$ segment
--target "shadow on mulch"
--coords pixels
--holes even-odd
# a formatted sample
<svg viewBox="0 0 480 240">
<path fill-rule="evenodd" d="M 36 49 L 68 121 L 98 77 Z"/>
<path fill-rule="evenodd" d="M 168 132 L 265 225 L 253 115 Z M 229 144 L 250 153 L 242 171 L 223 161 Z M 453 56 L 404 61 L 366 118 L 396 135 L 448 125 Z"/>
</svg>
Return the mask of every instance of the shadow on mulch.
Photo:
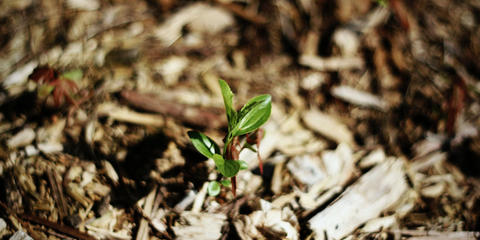
<svg viewBox="0 0 480 240">
<path fill-rule="evenodd" d="M 153 179 L 150 175 L 153 169 L 155 171 L 158 159 L 163 157 L 169 143 L 172 139 L 169 138 L 161 132 L 157 132 L 144 138 L 139 142 L 127 148 L 128 153 L 124 161 L 118 164 L 119 173 L 129 179 L 134 181 L 135 185 L 121 185 L 113 191 L 112 201 L 119 200 L 125 204 L 131 205 L 148 194 L 156 185 L 164 186 L 168 193 L 168 196 L 163 196 L 165 202 L 171 207 L 185 197 L 186 191 L 192 187 L 188 183 L 193 183 L 194 189 L 199 190 L 204 182 L 208 179 L 208 170 L 205 164 L 206 158 L 189 148 L 181 149 L 181 153 L 186 160 L 184 166 L 173 166 L 168 170 L 160 175 L 167 182 L 159 182 Z"/>
</svg>

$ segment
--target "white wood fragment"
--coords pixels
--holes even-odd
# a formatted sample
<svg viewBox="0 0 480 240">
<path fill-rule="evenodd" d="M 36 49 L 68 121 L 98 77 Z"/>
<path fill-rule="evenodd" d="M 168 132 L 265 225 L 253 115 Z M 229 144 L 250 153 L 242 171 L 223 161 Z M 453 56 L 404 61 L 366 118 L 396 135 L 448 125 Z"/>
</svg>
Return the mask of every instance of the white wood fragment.
<svg viewBox="0 0 480 240">
<path fill-rule="evenodd" d="M 338 28 L 333 35 L 333 40 L 334 42 L 340 49 L 342 56 L 353 56 L 357 54 L 360 45 L 358 37 L 356 33 L 351 30 L 343 28 Z"/>
<path fill-rule="evenodd" d="M 25 148 L 25 152 L 27 156 L 31 156 L 38 155 L 39 151 L 36 147 L 35 149 L 35 146 L 31 145 L 27 145 Z"/>
<path fill-rule="evenodd" d="M 26 233 L 20 230 L 16 232 L 14 232 L 16 233 L 12 235 L 9 239 L 10 240 L 33 240 L 33 238 L 31 237 Z"/>
<path fill-rule="evenodd" d="M 300 85 L 303 89 L 308 90 L 313 90 L 320 87 L 321 85 L 325 83 L 325 78 L 326 80 L 327 75 L 324 73 L 315 72 L 310 74 L 304 78 L 302 80 Z"/>
<path fill-rule="evenodd" d="M 31 128 L 25 128 L 19 132 L 9 139 L 7 141 L 7 146 L 10 148 L 14 148 L 26 146 L 32 143 L 36 136 L 35 131 Z"/>
<path fill-rule="evenodd" d="M 164 220 L 163 220 L 165 216 L 168 213 L 164 210 L 166 209 L 158 209 L 158 210 L 151 219 L 151 223 L 154 228 L 158 231 L 160 232 L 164 232 L 167 230 L 167 226 Z"/>
<path fill-rule="evenodd" d="M 327 176 L 324 170 L 320 166 L 321 159 L 317 156 L 311 155 L 304 155 L 302 156 L 297 156 L 290 160 L 287 164 L 287 168 L 293 175 L 297 179 L 304 184 L 311 186 L 316 183 L 322 180 Z"/>
<path fill-rule="evenodd" d="M 388 229 L 389 228 L 397 223 L 396 216 L 392 215 L 390 216 L 389 216 L 378 218 L 373 219 L 368 221 L 365 225 L 361 230 L 363 232 L 377 232 L 384 229 Z"/>
<path fill-rule="evenodd" d="M 42 127 L 37 130 L 37 132 L 36 141 L 40 143 L 45 143 L 49 142 L 54 143 L 60 143 L 63 136 L 64 136 L 63 132 L 65 128 L 66 124 L 66 120 L 65 118 L 61 118 L 56 121 L 56 122 L 52 124 L 47 127 Z"/>
<path fill-rule="evenodd" d="M 42 152 L 46 154 L 59 152 L 63 151 L 63 146 L 61 143 L 57 143 L 53 142 L 51 143 L 41 143 L 37 144 L 37 148 Z"/>
<path fill-rule="evenodd" d="M 338 143 L 346 143 L 351 147 L 355 146 L 353 135 L 346 125 L 341 122 L 335 118 L 327 114 L 321 112 L 317 110 L 309 110 L 303 115 L 303 119 L 307 127 Z"/>
<path fill-rule="evenodd" d="M 221 232 L 222 226 L 226 224 L 226 217 L 224 214 L 216 213 L 194 213 L 189 211 L 185 211 L 181 213 L 180 219 L 183 223 L 172 226 L 173 231 L 179 240 L 199 239 L 208 240 L 217 240 L 222 236 Z"/>
<path fill-rule="evenodd" d="M 0 218 L 0 233 L 1 235 L 2 231 L 6 229 L 7 225 L 4 219 L 2 218 Z"/>
<path fill-rule="evenodd" d="M 338 87 L 333 87 L 331 91 L 332 95 L 343 100 L 352 104 L 364 107 L 371 107 L 380 110 L 384 111 L 388 108 L 387 103 L 377 96 L 367 92 L 358 90 L 354 88 L 347 86 L 336 86 Z"/>
<path fill-rule="evenodd" d="M 350 187 L 332 204 L 309 220 L 310 227 L 315 232 L 317 239 L 323 239 L 325 235 L 330 239 L 340 239 L 346 236 L 362 224 L 378 216 L 385 210 L 393 206 L 402 196 L 408 189 L 403 168 L 403 162 L 400 160 L 389 160 L 377 166 L 365 174 L 356 182 Z"/>
<path fill-rule="evenodd" d="M 363 68 L 364 64 L 362 57 L 331 57 L 325 58 L 313 55 L 302 55 L 299 59 L 299 64 L 321 71 L 335 71 L 351 69 L 359 69 Z"/>
<path fill-rule="evenodd" d="M 440 150 L 443 144 L 447 139 L 447 136 L 440 134 L 436 134 L 429 132 L 427 132 L 427 137 L 423 140 L 417 143 L 415 143 L 413 147 L 415 154 L 416 157 L 421 157 L 433 152 Z"/>
<path fill-rule="evenodd" d="M 259 187 L 261 186 L 263 181 L 261 176 L 253 174 L 251 171 L 240 171 L 238 175 L 237 176 L 237 195 L 256 192 Z"/>
<path fill-rule="evenodd" d="M 327 174 L 332 180 L 332 185 L 338 185 L 343 186 L 351 177 L 354 172 L 354 164 L 353 153 L 350 147 L 344 143 L 340 143 L 337 148 L 333 151 L 324 151 L 322 154 L 322 161 L 325 168 Z"/>
<path fill-rule="evenodd" d="M 127 240 L 131 240 L 132 238 L 129 232 L 125 229 L 120 230 L 116 232 L 110 230 L 97 227 L 89 225 L 86 225 L 89 234 L 94 236 L 98 239 L 110 239 Z"/>
<path fill-rule="evenodd" d="M 180 202 L 175 205 L 174 210 L 177 212 L 181 212 L 183 211 L 190 205 L 195 201 L 197 193 L 193 190 L 189 190 L 187 194 Z"/>
<path fill-rule="evenodd" d="M 478 239 L 480 232 L 476 232 L 472 231 L 471 232 L 465 231 L 452 232 L 438 231 L 434 231 L 412 230 L 408 230 L 404 229 L 402 230 L 394 230 L 393 233 L 396 234 L 406 235 L 411 236 L 407 239 L 413 240 L 411 239 L 418 240 L 472 240 Z"/>
<path fill-rule="evenodd" d="M 360 168 L 368 168 L 378 164 L 384 161 L 385 161 L 386 157 L 384 150 L 383 151 L 382 147 L 371 152 L 366 156 L 360 160 L 359 165 Z"/>
<path fill-rule="evenodd" d="M 205 182 L 202 187 L 201 189 L 195 197 L 194 200 L 192 208 L 192 212 L 193 212 L 197 213 L 201 211 L 203 204 L 204 203 L 208 188 L 208 182 Z"/>
<path fill-rule="evenodd" d="M 275 165 L 271 183 L 271 189 L 274 194 L 280 194 L 284 176 L 283 177 L 282 171 L 284 168 L 284 160 L 285 162 L 284 156 L 282 160 L 275 163 Z"/>
<path fill-rule="evenodd" d="M 224 29 L 234 24 L 234 20 L 231 14 L 222 9 L 203 3 L 195 3 L 183 8 L 172 16 L 159 27 L 155 31 L 155 36 L 162 41 L 163 45 L 169 46 L 182 36 L 182 30 L 186 25 L 190 25 L 191 29 L 200 33 L 207 32 L 211 34 L 218 33 Z M 199 23 L 193 23 L 197 21 Z"/>
<path fill-rule="evenodd" d="M 114 184 L 114 185 L 118 185 L 119 177 L 115 170 L 109 161 L 103 160 L 102 163 L 104 169 L 107 176 Z"/>
<path fill-rule="evenodd" d="M 19 68 L 14 72 L 7 76 L 2 83 L 3 87 L 7 89 L 15 85 L 21 85 L 27 82 L 28 78 L 28 77 L 38 65 L 37 61 L 33 61 Z"/>
<path fill-rule="evenodd" d="M 282 233 L 286 235 L 285 239 L 290 239 L 295 240 L 299 239 L 299 234 L 297 230 L 299 226 L 297 217 L 289 207 L 280 208 L 276 208 L 269 202 L 262 199 L 260 201 L 261 209 L 253 212 L 250 214 L 234 222 L 234 226 L 242 239 L 263 239 L 264 237 L 255 227 L 265 227 L 277 232 Z"/>
<path fill-rule="evenodd" d="M 445 192 L 446 186 L 445 182 L 438 182 L 438 183 L 425 187 L 421 189 L 421 194 L 426 197 L 432 198 L 436 198 L 438 197 Z"/>
<path fill-rule="evenodd" d="M 96 10 L 100 7 L 100 4 L 98 0 L 67 0 L 67 4 L 68 8 L 72 9 L 81 10 L 91 11 Z"/>
<path fill-rule="evenodd" d="M 175 85 L 186 67 L 187 67 L 189 63 L 189 59 L 184 57 L 173 56 L 168 58 L 161 63 L 156 67 L 158 72 L 162 75 L 163 79 L 164 82 L 166 86 L 170 86 Z"/>
<path fill-rule="evenodd" d="M 154 188 L 145 198 L 144 203 L 142 207 L 142 211 L 145 215 L 149 217 L 152 215 L 152 211 L 155 198 L 157 190 L 157 188 Z M 148 240 L 149 238 L 149 225 L 147 220 L 143 218 L 140 221 L 140 223 L 139 228 L 135 239 L 138 240 Z"/>
<path fill-rule="evenodd" d="M 102 103 L 97 107 L 96 111 L 99 116 L 108 116 L 114 120 L 131 123 L 150 126 L 163 126 L 164 120 L 162 116 L 154 114 L 150 114 L 140 113 L 134 111 L 126 107 L 119 106 L 113 103 Z"/>
<path fill-rule="evenodd" d="M 435 164 L 445 161 L 447 159 L 447 155 L 445 152 L 437 151 L 436 151 L 415 160 L 416 161 L 409 165 L 409 172 L 412 174 L 419 172 L 421 172 L 431 167 Z"/>
</svg>

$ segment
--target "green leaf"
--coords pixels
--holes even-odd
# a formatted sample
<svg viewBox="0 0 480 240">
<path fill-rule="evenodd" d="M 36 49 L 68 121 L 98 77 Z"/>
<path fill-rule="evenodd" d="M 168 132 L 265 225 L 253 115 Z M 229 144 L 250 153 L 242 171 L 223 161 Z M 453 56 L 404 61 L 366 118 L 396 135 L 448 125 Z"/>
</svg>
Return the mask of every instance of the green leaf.
<svg viewBox="0 0 480 240">
<path fill-rule="evenodd" d="M 239 165 L 238 161 L 232 160 L 225 160 L 224 165 L 218 168 L 220 173 L 224 176 L 227 177 L 232 177 L 236 175 L 239 172 L 240 168 L 240 163 Z"/>
<path fill-rule="evenodd" d="M 211 139 L 205 135 L 199 132 L 194 131 L 190 131 L 187 133 L 195 148 L 202 154 L 208 158 L 212 158 L 214 154 L 220 153 L 220 149 L 218 145 Z"/>
<path fill-rule="evenodd" d="M 53 86 L 46 84 L 42 84 L 37 87 L 38 96 L 42 98 L 49 96 L 52 91 L 54 90 L 54 86 Z"/>
<path fill-rule="evenodd" d="M 260 95 L 249 100 L 240 111 L 238 115 L 238 119 L 237 123 L 235 127 L 232 131 L 232 136 L 239 136 L 256 130 L 267 121 L 270 116 L 271 112 L 271 96 L 267 94 L 263 95 Z"/>
<path fill-rule="evenodd" d="M 209 182 L 207 190 L 208 190 L 208 194 L 211 196 L 217 196 L 220 192 L 221 188 L 221 184 L 220 186 L 219 182 L 215 181 L 210 181 L 212 182 Z"/>
<path fill-rule="evenodd" d="M 214 159 L 215 165 L 218 167 L 216 168 L 220 168 L 224 165 L 225 161 L 223 157 L 219 154 L 214 154 L 212 157 L 213 161 Z"/>
<path fill-rule="evenodd" d="M 236 117 L 237 113 L 233 107 L 233 94 L 229 86 L 224 80 L 220 79 L 219 82 L 225 106 L 226 113 L 228 122 L 228 129 L 230 133 L 231 129 L 235 126 L 236 121 Z"/>
<path fill-rule="evenodd" d="M 240 165 L 240 170 L 244 170 L 248 169 L 248 165 L 246 161 L 240 160 L 238 161 Z"/>
<path fill-rule="evenodd" d="M 66 72 L 62 74 L 62 77 L 75 81 L 77 81 L 77 82 L 81 80 L 83 76 L 83 74 L 82 70 L 78 69 L 74 69 L 76 70 L 73 70 Z"/>
<path fill-rule="evenodd" d="M 231 181 L 227 179 L 226 179 L 224 180 L 223 180 L 220 182 L 223 186 L 228 187 L 232 186 L 231 185 Z"/>
</svg>

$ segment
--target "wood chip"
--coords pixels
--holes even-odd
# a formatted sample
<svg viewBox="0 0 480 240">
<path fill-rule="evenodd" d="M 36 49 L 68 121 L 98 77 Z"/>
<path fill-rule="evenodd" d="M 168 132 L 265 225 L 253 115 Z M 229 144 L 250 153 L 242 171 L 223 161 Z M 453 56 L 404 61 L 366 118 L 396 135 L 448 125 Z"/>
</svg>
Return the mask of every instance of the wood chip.
<svg viewBox="0 0 480 240">
<path fill-rule="evenodd" d="M 364 67 L 364 63 L 362 58 L 358 57 L 335 57 L 323 58 L 318 56 L 310 55 L 302 55 L 299 59 L 299 64 L 321 71 L 336 71 L 350 69 L 360 69 Z"/>
<path fill-rule="evenodd" d="M 113 103 L 101 103 L 97 108 L 97 114 L 101 116 L 108 116 L 114 120 L 131 123 L 150 126 L 164 126 L 164 121 L 163 117 L 158 115 L 152 114 L 139 113 L 132 110 L 126 107 L 119 106 Z"/>
<path fill-rule="evenodd" d="M 165 46 L 169 46 L 182 36 L 182 30 L 186 25 L 190 25 L 194 31 L 201 32 L 209 32 L 210 34 L 217 33 L 229 26 L 233 25 L 234 21 L 233 17 L 229 13 L 222 9 L 210 6 L 204 3 L 195 3 L 183 8 L 172 16 L 159 27 L 155 31 L 155 36 L 162 41 Z M 197 21 L 199 23 L 193 23 Z"/>
<path fill-rule="evenodd" d="M 384 101 L 379 97 L 374 95 L 367 92 L 361 91 L 348 86 L 336 86 L 338 87 L 333 87 L 331 91 L 332 95 L 345 101 L 359 106 L 365 107 L 369 107 L 384 111 L 387 109 L 387 105 L 385 101 Z"/>
<path fill-rule="evenodd" d="M 315 232 L 317 239 L 324 239 L 325 235 L 329 239 L 340 239 L 346 236 L 362 224 L 378 216 L 384 211 L 388 209 L 394 205 L 408 189 L 403 168 L 403 164 L 401 160 L 394 160 L 385 162 L 366 173 L 356 182 L 350 187 L 332 204 L 309 220 L 310 227 Z"/>
<path fill-rule="evenodd" d="M 33 238 L 31 237 L 26 233 L 20 230 L 16 232 L 15 233 L 15 234 L 10 237 L 9 240 L 33 240 Z"/>
<path fill-rule="evenodd" d="M 32 61 L 24 66 L 19 68 L 14 72 L 7 76 L 2 83 L 3 87 L 7 89 L 14 86 L 15 85 L 21 85 L 27 82 L 28 78 L 28 77 L 38 65 L 37 61 Z"/>
<path fill-rule="evenodd" d="M 4 219 L 2 218 L 0 218 L 0 235 L 3 231 L 7 226 L 7 225 Z"/>
<path fill-rule="evenodd" d="M 186 239 L 194 239 L 215 240 L 219 239 L 222 235 L 221 230 L 224 224 L 226 224 L 226 217 L 224 214 L 214 213 L 195 213 L 187 211 L 182 212 L 180 217 L 182 221 L 185 221 L 185 224 L 179 224 L 172 227 L 175 234 L 179 240 Z"/>
<path fill-rule="evenodd" d="M 32 143 L 32 142 L 35 138 L 36 134 L 34 130 L 31 128 L 25 128 L 16 134 L 11 138 L 7 141 L 7 146 L 10 148 L 16 148 L 26 146 Z"/>
<path fill-rule="evenodd" d="M 353 134 L 346 126 L 335 118 L 327 114 L 321 112 L 317 110 L 309 110 L 303 115 L 303 119 L 305 123 L 309 128 L 338 143 L 347 143 L 351 148 L 355 146 Z"/>
</svg>

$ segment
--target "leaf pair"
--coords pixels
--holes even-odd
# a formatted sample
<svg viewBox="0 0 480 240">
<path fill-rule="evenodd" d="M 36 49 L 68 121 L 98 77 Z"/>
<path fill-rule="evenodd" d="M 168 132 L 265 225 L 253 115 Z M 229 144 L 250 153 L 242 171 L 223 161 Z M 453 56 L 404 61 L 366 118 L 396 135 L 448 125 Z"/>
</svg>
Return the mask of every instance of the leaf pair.
<svg viewBox="0 0 480 240">
<path fill-rule="evenodd" d="M 271 113 L 271 96 L 267 94 L 257 96 L 251 99 L 242 107 L 238 113 L 234 110 L 233 105 L 233 94 L 230 88 L 227 83 L 223 80 L 219 80 L 219 82 L 224 101 L 228 123 L 229 134 L 232 138 L 236 136 L 240 136 L 256 130 L 267 121 Z"/>
<path fill-rule="evenodd" d="M 223 176 L 227 177 L 231 177 L 236 175 L 240 169 L 240 163 L 237 161 L 229 159 L 225 160 L 221 153 L 219 147 L 212 139 L 205 135 L 199 132 L 193 131 L 189 131 L 188 135 L 192 142 L 195 148 L 203 155 L 208 158 L 213 159 L 218 170 Z"/>
</svg>

